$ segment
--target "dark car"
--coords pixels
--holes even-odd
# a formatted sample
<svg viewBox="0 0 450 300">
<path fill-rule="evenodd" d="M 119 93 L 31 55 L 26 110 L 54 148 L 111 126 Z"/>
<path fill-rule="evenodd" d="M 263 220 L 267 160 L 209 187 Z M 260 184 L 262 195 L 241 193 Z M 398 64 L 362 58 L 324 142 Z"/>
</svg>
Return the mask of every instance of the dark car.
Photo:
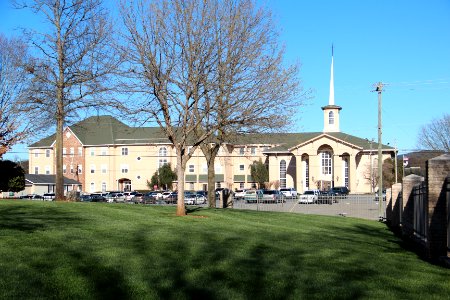
<svg viewBox="0 0 450 300">
<path fill-rule="evenodd" d="M 328 192 L 328 194 L 333 196 L 344 195 L 348 195 L 350 191 L 349 190 L 348 188 L 344 186 L 345 187 L 335 187 L 331 188 Z"/>
<path fill-rule="evenodd" d="M 100 194 L 91 194 L 90 197 L 91 202 L 106 202 L 106 198 L 104 197 Z"/>
</svg>

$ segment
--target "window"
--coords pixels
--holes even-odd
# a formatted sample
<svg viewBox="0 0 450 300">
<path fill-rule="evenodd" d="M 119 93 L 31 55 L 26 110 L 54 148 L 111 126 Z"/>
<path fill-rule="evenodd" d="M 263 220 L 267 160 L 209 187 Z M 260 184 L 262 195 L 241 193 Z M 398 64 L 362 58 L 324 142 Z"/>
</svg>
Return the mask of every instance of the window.
<svg viewBox="0 0 450 300">
<path fill-rule="evenodd" d="M 48 175 L 50 174 L 50 166 L 46 165 L 48 166 L 45 166 L 45 174 Z"/>
<path fill-rule="evenodd" d="M 281 160 L 280 163 L 280 188 L 286 188 L 286 162 L 285 160 Z"/>
<path fill-rule="evenodd" d="M 305 184 L 306 188 L 309 188 L 309 159 L 306 159 L 305 162 Z"/>
<path fill-rule="evenodd" d="M 128 155 L 128 148 L 124 147 L 125 148 L 122 148 L 121 152 L 122 150 L 122 156 L 124 156 Z"/>
<path fill-rule="evenodd" d="M 82 147 L 78 147 L 78 156 L 82 156 L 83 154 L 83 148 Z"/>
<path fill-rule="evenodd" d="M 329 113 L 329 123 L 330 125 L 334 124 L 334 113 L 335 112 L 331 111 Z"/>
<path fill-rule="evenodd" d="M 121 172 L 124 173 L 128 173 L 129 170 L 127 169 L 129 168 L 127 164 L 122 164 L 121 167 Z"/>
<path fill-rule="evenodd" d="M 167 160 L 168 159 L 159 159 L 159 167 L 161 167 L 166 164 L 168 163 Z"/>
<path fill-rule="evenodd" d="M 77 165 L 77 168 L 78 174 L 82 174 L 82 165 Z"/>
<path fill-rule="evenodd" d="M 70 173 L 73 174 L 74 172 L 74 170 L 73 165 L 70 165 Z"/>
<path fill-rule="evenodd" d="M 106 192 L 107 187 L 106 182 L 102 182 L 102 190 L 101 188 L 102 192 Z"/>
<path fill-rule="evenodd" d="M 241 188 L 239 189 L 244 189 L 245 183 L 244 182 L 240 182 L 239 186 Z"/>
<path fill-rule="evenodd" d="M 39 174 L 39 167 L 35 167 L 34 170 L 34 174 L 37 175 Z"/>
<path fill-rule="evenodd" d="M 256 147 L 252 147 L 250 148 L 251 152 L 251 155 L 256 155 Z"/>
<path fill-rule="evenodd" d="M 190 173 L 194 173 L 194 165 L 189 165 L 189 171 Z"/>
<path fill-rule="evenodd" d="M 349 162 L 348 158 L 344 158 L 343 162 L 344 164 L 344 184 L 348 189 L 349 185 Z"/>
<path fill-rule="evenodd" d="M 92 182 L 90 184 L 90 191 L 91 193 L 95 192 L 95 184 L 96 183 Z"/>
<path fill-rule="evenodd" d="M 102 174 L 106 174 L 107 172 L 107 165 L 106 164 L 102 164 L 101 167 L 101 172 Z"/>
<path fill-rule="evenodd" d="M 189 185 L 189 189 L 192 190 L 194 190 L 195 186 L 194 188 L 194 184 L 192 181 Z"/>
<path fill-rule="evenodd" d="M 219 182 L 216 183 L 216 188 L 221 188 L 221 183 Z"/>
<path fill-rule="evenodd" d="M 90 156 L 95 156 L 95 150 L 96 149 L 92 148 L 90 150 Z"/>
<path fill-rule="evenodd" d="M 95 165 L 91 165 L 90 168 L 90 173 L 95 173 Z"/>
<path fill-rule="evenodd" d="M 325 151 L 320 153 L 321 159 L 322 174 L 326 175 L 331 174 L 332 165 L 332 161 L 331 154 L 329 151 Z"/>
<path fill-rule="evenodd" d="M 66 152 L 66 148 L 63 148 L 63 156 L 65 156 L 67 151 Z"/>
<path fill-rule="evenodd" d="M 39 150 L 35 150 L 34 152 L 34 156 L 37 157 L 39 157 Z"/>
<path fill-rule="evenodd" d="M 46 156 L 47 158 L 50 157 L 50 149 L 47 149 L 46 152 Z"/>
<path fill-rule="evenodd" d="M 202 169 L 203 173 L 207 173 L 208 171 L 207 164 L 202 164 Z"/>
<path fill-rule="evenodd" d="M 245 153 L 245 149 L 246 148 L 243 147 L 239 148 L 239 153 L 240 155 L 244 155 Z"/>
<path fill-rule="evenodd" d="M 239 164 L 239 169 L 240 171 L 244 171 L 245 169 L 245 165 L 241 164 L 240 166 Z"/>
<path fill-rule="evenodd" d="M 74 155 L 74 149 L 72 146 L 70 149 L 70 156 L 73 157 Z"/>
<path fill-rule="evenodd" d="M 167 148 L 165 147 L 161 147 L 159 150 L 159 155 L 160 157 L 164 157 L 167 156 Z"/>
<path fill-rule="evenodd" d="M 63 165 L 63 173 L 66 174 L 67 170 L 66 169 L 66 165 Z"/>
<path fill-rule="evenodd" d="M 106 156 L 108 153 L 107 152 L 107 148 L 106 147 L 102 147 L 101 150 L 101 154 L 102 156 Z"/>
</svg>

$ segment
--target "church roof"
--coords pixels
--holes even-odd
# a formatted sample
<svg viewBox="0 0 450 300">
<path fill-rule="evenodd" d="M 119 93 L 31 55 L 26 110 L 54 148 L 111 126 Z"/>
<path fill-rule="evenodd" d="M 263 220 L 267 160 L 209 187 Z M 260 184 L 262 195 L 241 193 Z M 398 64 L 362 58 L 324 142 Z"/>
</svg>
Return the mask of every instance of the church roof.
<svg viewBox="0 0 450 300">
<path fill-rule="evenodd" d="M 159 127 L 132 127 L 123 123 L 111 116 L 93 116 L 68 127 L 76 136 L 84 146 L 117 145 L 149 144 L 168 143 L 170 142 Z M 334 138 L 362 149 L 362 150 L 377 149 L 377 143 L 370 144 L 368 140 L 344 133 L 340 132 L 304 132 L 302 133 L 276 133 L 254 134 L 246 134 L 240 135 L 229 141 L 230 144 L 237 145 L 276 145 L 276 146 L 266 150 L 265 153 L 274 153 L 289 152 L 292 148 L 324 135 Z M 55 133 L 29 146 L 31 148 L 46 148 L 51 147 L 55 140 Z M 383 149 L 395 149 L 393 148 L 383 144 Z"/>
</svg>

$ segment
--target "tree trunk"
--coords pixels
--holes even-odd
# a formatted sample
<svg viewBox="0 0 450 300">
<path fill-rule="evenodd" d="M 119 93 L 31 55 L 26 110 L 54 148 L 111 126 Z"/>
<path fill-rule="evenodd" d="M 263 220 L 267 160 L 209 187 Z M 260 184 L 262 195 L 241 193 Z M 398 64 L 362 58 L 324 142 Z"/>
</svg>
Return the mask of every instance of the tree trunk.
<svg viewBox="0 0 450 300">
<path fill-rule="evenodd" d="M 55 152 L 56 167 L 55 186 L 55 200 L 60 201 L 64 200 L 64 190 L 63 165 L 63 155 L 62 151 L 63 145 L 63 120 L 61 117 L 57 117 L 56 135 Z"/>
<path fill-rule="evenodd" d="M 213 147 L 212 147 L 208 144 L 202 144 L 200 147 L 205 157 L 207 163 L 208 181 L 208 204 L 210 208 L 215 208 L 216 206 L 215 183 L 215 167 L 214 162 L 218 152 L 220 145 L 215 143 Z"/>
<path fill-rule="evenodd" d="M 184 195 L 185 187 L 184 189 L 185 181 L 185 163 L 183 163 L 183 158 L 181 153 L 181 149 L 177 149 L 177 178 L 178 182 L 177 187 L 178 196 L 177 201 L 177 208 L 176 215 L 179 216 L 185 216 L 186 214 L 184 199 Z"/>
</svg>

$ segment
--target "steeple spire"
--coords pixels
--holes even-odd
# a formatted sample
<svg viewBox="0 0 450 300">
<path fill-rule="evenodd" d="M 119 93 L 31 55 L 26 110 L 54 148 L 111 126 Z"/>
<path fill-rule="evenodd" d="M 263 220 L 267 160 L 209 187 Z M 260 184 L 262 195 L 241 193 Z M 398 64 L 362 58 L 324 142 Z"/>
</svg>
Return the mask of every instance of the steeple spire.
<svg viewBox="0 0 450 300">
<path fill-rule="evenodd" d="M 331 68 L 330 85 L 329 103 L 329 105 L 334 105 L 334 83 L 333 60 L 333 56 L 334 48 L 332 43 L 332 53 Z"/>
<path fill-rule="evenodd" d="M 331 68 L 330 89 L 329 102 L 327 106 L 321 107 L 324 112 L 324 132 L 340 132 L 339 125 L 340 121 L 339 120 L 339 114 L 342 107 L 335 105 L 334 96 L 334 79 L 333 60 L 334 52 L 333 54 L 334 48 L 332 43 L 332 53 Z"/>
</svg>

